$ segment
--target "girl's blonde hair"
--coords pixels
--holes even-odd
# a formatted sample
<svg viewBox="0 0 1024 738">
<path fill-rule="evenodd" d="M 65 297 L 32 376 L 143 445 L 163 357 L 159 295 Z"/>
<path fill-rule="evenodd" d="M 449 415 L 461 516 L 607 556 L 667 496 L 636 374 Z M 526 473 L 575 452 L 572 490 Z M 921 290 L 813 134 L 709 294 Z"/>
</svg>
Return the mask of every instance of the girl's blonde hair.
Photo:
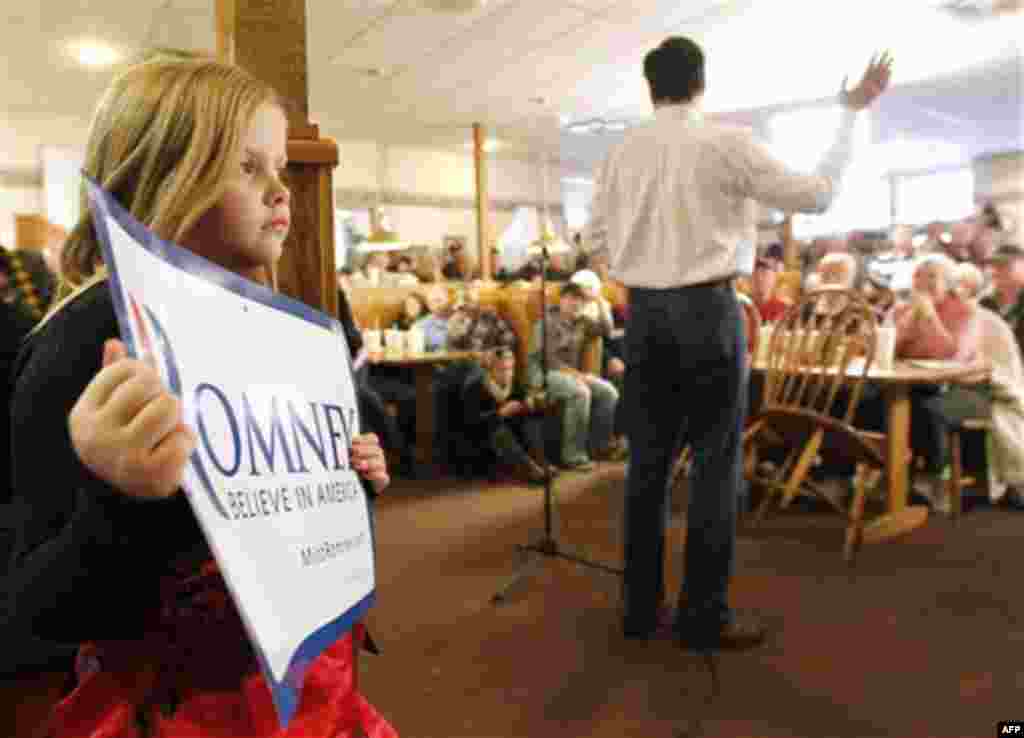
<svg viewBox="0 0 1024 738">
<path fill-rule="evenodd" d="M 221 198 L 227 178 L 236 165 L 242 138 L 257 109 L 268 103 L 285 106 L 273 88 L 241 69 L 204 54 L 160 49 L 147 55 L 118 75 L 99 100 L 90 128 L 83 169 L 85 174 L 115 198 L 133 216 L 164 240 L 180 241 L 198 221 Z M 83 185 L 79 219 L 65 243 L 61 257 L 60 287 L 45 321 L 80 292 L 107 276 Z"/>
</svg>

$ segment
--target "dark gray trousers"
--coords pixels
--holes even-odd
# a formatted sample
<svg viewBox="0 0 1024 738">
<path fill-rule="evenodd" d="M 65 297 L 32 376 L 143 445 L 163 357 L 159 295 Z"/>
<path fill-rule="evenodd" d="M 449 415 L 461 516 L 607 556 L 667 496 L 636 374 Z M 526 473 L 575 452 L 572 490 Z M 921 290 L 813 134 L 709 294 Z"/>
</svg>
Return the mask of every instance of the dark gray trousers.
<svg viewBox="0 0 1024 738">
<path fill-rule="evenodd" d="M 685 443 L 691 446 L 694 462 L 691 469 L 687 536 L 678 628 L 710 634 L 730 620 L 727 592 L 735 549 L 737 506 L 742 477 L 741 435 L 746 415 L 748 374 L 745 329 L 740 306 L 729 282 L 679 288 L 630 290 L 630 316 L 626 331 L 627 356 L 626 394 L 629 398 L 626 420 L 630 444 L 630 462 L 626 490 L 625 529 L 624 626 L 627 634 L 645 633 L 653 629 L 664 586 L 664 555 L 668 475 L 675 456 Z"/>
</svg>

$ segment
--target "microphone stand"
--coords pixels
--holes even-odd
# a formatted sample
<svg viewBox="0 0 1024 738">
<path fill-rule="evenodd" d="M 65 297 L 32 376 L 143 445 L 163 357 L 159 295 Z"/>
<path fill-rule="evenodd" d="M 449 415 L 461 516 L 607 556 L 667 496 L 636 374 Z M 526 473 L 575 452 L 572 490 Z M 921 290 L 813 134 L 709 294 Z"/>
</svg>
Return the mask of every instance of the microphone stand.
<svg viewBox="0 0 1024 738">
<path fill-rule="evenodd" d="M 498 605 L 505 602 L 510 591 L 542 557 L 560 558 L 591 568 L 622 576 L 623 570 L 585 559 L 560 543 L 555 536 L 554 525 L 554 499 L 552 489 L 552 475 L 548 470 L 546 451 L 542 443 L 541 453 L 545 471 L 544 486 L 544 530 L 542 535 L 532 543 L 515 545 L 521 557 L 517 570 L 492 598 L 492 603 Z M 541 254 L 541 351 L 542 389 L 545 406 L 548 400 L 546 273 L 549 258 L 547 241 L 542 237 L 540 242 Z"/>
</svg>

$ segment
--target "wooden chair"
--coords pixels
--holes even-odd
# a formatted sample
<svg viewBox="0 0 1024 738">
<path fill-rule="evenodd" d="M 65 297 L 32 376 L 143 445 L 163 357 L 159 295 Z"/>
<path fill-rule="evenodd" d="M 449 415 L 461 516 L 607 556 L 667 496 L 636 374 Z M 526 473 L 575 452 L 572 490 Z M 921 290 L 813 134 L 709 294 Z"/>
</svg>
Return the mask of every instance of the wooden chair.
<svg viewBox="0 0 1024 738">
<path fill-rule="evenodd" d="M 959 427 L 955 427 L 949 431 L 950 465 L 950 478 L 947 484 L 947 492 L 950 502 L 950 515 L 954 524 L 958 523 L 962 512 L 962 501 L 963 489 L 974 485 L 978 482 L 975 477 L 965 474 L 962 452 L 962 434 L 966 432 L 989 432 L 991 428 L 990 420 L 983 418 L 971 418 L 964 421 Z"/>
<path fill-rule="evenodd" d="M 765 488 L 766 494 L 756 513 L 755 523 L 761 520 L 775 500 L 785 510 L 801 491 L 822 499 L 847 519 L 844 556 L 850 563 L 861 544 L 883 540 L 907 528 L 917 526 L 922 515 L 927 517 L 927 508 L 913 509 L 897 517 L 883 516 L 868 529 L 863 525 L 870 469 L 879 472 L 885 467 L 884 435 L 859 431 L 852 424 L 875 352 L 875 320 L 870 307 L 858 291 L 830 288 L 807 293 L 780 321 L 773 333 L 767 355 L 763 405 L 744 438 L 751 447 L 765 438 L 779 438 L 791 452 L 778 470 L 762 473 L 756 465 L 746 464 L 746 479 Z M 852 463 L 857 467 L 852 501 L 835 500 L 807 477 L 813 465 L 817 463 Z"/>
</svg>

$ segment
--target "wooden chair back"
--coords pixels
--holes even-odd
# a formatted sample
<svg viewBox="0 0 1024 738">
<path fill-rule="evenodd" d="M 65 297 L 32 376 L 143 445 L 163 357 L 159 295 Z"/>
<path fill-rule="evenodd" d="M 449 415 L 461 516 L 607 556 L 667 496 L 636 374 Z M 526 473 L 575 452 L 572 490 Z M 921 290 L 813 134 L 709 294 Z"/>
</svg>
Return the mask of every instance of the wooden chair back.
<svg viewBox="0 0 1024 738">
<path fill-rule="evenodd" d="M 764 407 L 802 411 L 837 419 L 846 424 L 851 423 L 862 395 L 864 383 L 874 358 L 876 321 L 870 306 L 857 290 L 826 288 L 809 293 L 789 310 L 773 331 L 766 359 L 766 372 Z M 835 415 L 842 388 L 846 402 L 841 416 Z"/>
</svg>

